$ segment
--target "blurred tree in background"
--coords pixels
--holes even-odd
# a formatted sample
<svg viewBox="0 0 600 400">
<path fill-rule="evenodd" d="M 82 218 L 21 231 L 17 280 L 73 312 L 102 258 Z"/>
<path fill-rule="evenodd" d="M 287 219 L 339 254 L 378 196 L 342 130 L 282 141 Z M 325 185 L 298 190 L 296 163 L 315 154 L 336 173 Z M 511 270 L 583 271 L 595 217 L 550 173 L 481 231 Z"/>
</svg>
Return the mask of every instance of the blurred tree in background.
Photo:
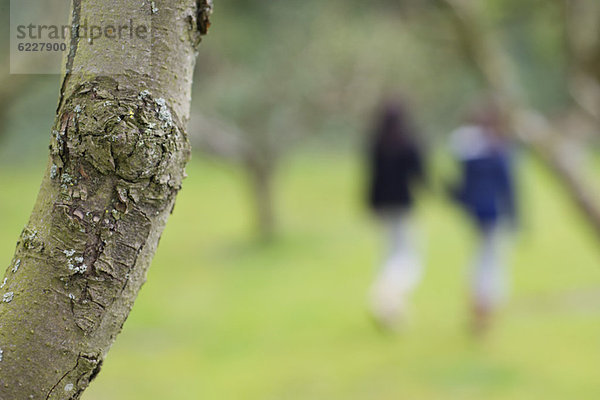
<svg viewBox="0 0 600 400">
<path fill-rule="evenodd" d="M 581 35 L 579 31 L 594 32 L 600 31 L 600 16 L 596 2 L 562 2 L 546 3 L 539 13 L 544 16 L 543 21 L 533 15 L 525 32 L 524 38 L 532 38 L 528 54 L 546 55 L 549 67 L 540 65 L 534 70 L 542 72 L 558 67 L 559 74 L 547 76 L 547 85 L 557 92 L 556 102 L 552 104 L 535 103 L 538 87 L 545 87 L 544 82 L 540 81 L 534 86 L 527 85 L 523 76 L 529 64 L 536 65 L 536 58 L 526 63 L 511 53 L 510 42 L 503 37 L 505 29 L 501 29 L 505 19 L 512 21 L 510 11 L 499 18 L 495 15 L 493 6 L 490 11 L 472 3 L 463 3 L 453 0 L 438 0 L 438 7 L 452 23 L 458 47 L 467 65 L 480 80 L 480 85 L 492 93 L 497 99 L 507 120 L 512 126 L 515 136 L 534 150 L 563 183 L 574 200 L 600 235 L 600 209 L 593 183 L 585 178 L 586 167 L 584 150 L 589 144 L 591 138 L 597 138 L 600 127 L 597 111 L 600 107 L 600 82 L 594 66 L 600 50 L 600 37 Z M 547 38 L 551 39 L 550 51 L 540 52 L 538 48 L 544 49 Z M 518 40 L 516 45 L 527 44 L 525 40 Z M 538 30 L 543 33 L 536 38 Z M 594 16 L 589 21 L 588 15 Z"/>
</svg>

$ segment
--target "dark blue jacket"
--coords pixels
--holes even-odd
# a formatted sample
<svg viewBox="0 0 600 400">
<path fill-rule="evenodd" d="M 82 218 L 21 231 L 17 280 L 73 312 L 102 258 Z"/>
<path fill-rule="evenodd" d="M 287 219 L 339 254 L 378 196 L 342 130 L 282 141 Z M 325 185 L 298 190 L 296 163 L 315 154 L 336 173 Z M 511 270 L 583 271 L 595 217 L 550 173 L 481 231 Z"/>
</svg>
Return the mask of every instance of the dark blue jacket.
<svg viewBox="0 0 600 400">
<path fill-rule="evenodd" d="M 507 218 L 514 222 L 516 218 L 515 186 L 511 163 L 511 158 L 508 152 L 494 151 L 476 158 L 462 160 L 463 180 L 456 193 L 458 199 L 467 211 L 476 221 L 481 226 L 487 226 L 497 223 L 500 218 Z"/>
</svg>

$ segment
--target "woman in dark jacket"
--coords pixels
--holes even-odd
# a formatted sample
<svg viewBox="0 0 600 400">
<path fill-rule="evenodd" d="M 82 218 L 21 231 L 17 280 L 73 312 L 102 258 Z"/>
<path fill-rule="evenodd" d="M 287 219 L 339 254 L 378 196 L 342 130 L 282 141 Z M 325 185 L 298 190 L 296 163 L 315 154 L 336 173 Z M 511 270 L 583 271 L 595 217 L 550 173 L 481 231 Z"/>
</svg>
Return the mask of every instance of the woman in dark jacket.
<svg viewBox="0 0 600 400">
<path fill-rule="evenodd" d="M 405 321 L 408 298 L 420 280 L 422 269 L 415 238 L 416 234 L 412 221 L 412 213 L 415 187 L 424 181 L 424 166 L 423 153 L 417 141 L 415 131 L 402 104 L 398 102 L 388 102 L 381 111 L 369 145 L 369 163 L 370 173 L 369 202 L 370 206 L 386 228 L 388 239 L 388 252 L 372 287 L 371 296 L 371 309 L 376 321 L 386 328 L 395 329 Z"/>
</svg>

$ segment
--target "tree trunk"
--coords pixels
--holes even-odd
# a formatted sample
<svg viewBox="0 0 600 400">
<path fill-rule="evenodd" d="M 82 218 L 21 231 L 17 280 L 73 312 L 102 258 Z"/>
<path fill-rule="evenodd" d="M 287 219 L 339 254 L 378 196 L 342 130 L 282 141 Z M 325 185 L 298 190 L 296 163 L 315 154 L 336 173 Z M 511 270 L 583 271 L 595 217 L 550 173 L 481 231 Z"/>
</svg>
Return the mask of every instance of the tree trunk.
<svg viewBox="0 0 600 400">
<path fill-rule="evenodd" d="M 250 195 L 253 203 L 254 228 L 258 239 L 263 242 L 269 242 L 275 234 L 276 228 L 276 217 L 273 187 L 273 181 L 277 165 L 276 157 L 268 152 L 260 152 L 254 147 L 255 143 L 250 142 L 250 135 L 231 123 L 210 118 L 196 113 L 192 118 L 190 129 L 190 139 L 195 150 L 200 149 L 207 153 L 241 165 L 247 177 Z"/>
<path fill-rule="evenodd" d="M 269 168 L 263 169 L 249 169 L 248 173 L 250 176 L 250 181 L 254 201 L 256 221 L 256 229 L 260 240 L 264 242 L 269 242 L 274 236 L 276 223 L 273 196 L 273 170 Z"/>
<path fill-rule="evenodd" d="M 184 128 L 189 116 L 192 75 L 198 44 L 207 27 L 211 5 L 209 0 L 157 0 L 153 1 L 115 0 L 108 2 L 93 0 L 73 0 L 71 23 L 76 29 L 84 24 L 103 26 L 116 19 L 129 20 L 131 15 L 145 16 L 151 24 L 148 46 L 108 39 L 91 44 L 77 32 L 70 41 L 56 119 L 52 133 L 49 162 L 33 212 L 17 244 L 16 253 L 1 285 L 0 320 L 0 399 L 77 399 L 99 371 L 105 356 L 124 323 L 142 284 L 184 176 L 184 167 L 191 153 Z"/>
</svg>

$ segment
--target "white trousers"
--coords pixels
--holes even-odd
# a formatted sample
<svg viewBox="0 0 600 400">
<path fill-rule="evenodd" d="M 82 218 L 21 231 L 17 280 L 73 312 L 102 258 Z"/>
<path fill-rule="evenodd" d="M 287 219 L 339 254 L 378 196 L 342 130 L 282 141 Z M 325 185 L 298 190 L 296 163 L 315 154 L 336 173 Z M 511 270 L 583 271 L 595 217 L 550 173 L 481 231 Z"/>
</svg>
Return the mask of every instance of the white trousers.
<svg viewBox="0 0 600 400">
<path fill-rule="evenodd" d="M 390 320 L 401 317 L 406 311 L 407 299 L 421 280 L 423 271 L 418 244 L 418 233 L 409 211 L 389 211 L 381 215 L 382 220 L 385 227 L 387 239 L 387 250 L 385 258 L 372 286 L 371 293 L 372 310 L 376 317 L 386 320 Z"/>
<path fill-rule="evenodd" d="M 479 242 L 479 247 L 473 265 L 472 270 L 471 287 L 473 299 L 477 307 L 489 310 L 495 309 L 503 303 L 507 296 L 507 283 L 505 259 L 505 242 L 506 236 L 503 227 L 498 225 L 486 228 L 480 231 Z"/>
</svg>

